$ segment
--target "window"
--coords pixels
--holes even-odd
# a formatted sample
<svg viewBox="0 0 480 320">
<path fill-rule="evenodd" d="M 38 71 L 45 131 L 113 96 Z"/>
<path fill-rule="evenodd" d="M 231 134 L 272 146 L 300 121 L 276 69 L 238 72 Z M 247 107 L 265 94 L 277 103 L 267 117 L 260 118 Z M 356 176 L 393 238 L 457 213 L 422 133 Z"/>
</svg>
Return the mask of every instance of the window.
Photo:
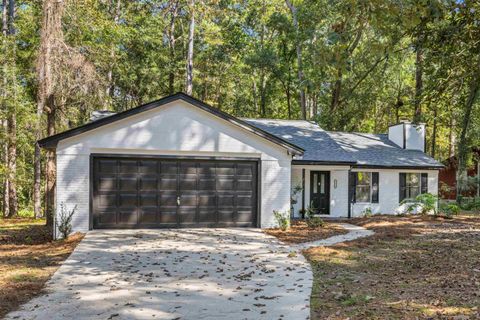
<svg viewBox="0 0 480 320">
<path fill-rule="evenodd" d="M 420 174 L 418 173 L 407 173 L 406 176 L 406 198 L 409 199 L 414 199 L 420 194 L 420 190 L 421 186 L 420 185 Z"/>
<path fill-rule="evenodd" d="M 378 203 L 379 199 L 379 172 L 354 172 L 352 177 L 353 189 L 353 202 Z"/>
<path fill-rule="evenodd" d="M 428 193 L 428 173 L 400 173 L 400 202 L 406 199 L 415 199 L 418 195 Z"/>
<path fill-rule="evenodd" d="M 371 202 L 371 173 L 369 172 L 357 172 L 357 180 L 355 194 L 356 192 L 356 201 L 359 202 Z"/>
</svg>

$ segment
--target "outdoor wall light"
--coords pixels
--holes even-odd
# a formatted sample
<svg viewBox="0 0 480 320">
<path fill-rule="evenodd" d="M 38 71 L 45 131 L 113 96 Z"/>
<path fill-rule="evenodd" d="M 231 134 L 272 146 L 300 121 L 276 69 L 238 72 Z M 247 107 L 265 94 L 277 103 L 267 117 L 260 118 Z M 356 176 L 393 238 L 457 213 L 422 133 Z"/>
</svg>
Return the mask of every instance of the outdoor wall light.
<svg viewBox="0 0 480 320">
<path fill-rule="evenodd" d="M 338 188 L 337 187 L 337 179 L 334 179 L 334 189 Z"/>
</svg>

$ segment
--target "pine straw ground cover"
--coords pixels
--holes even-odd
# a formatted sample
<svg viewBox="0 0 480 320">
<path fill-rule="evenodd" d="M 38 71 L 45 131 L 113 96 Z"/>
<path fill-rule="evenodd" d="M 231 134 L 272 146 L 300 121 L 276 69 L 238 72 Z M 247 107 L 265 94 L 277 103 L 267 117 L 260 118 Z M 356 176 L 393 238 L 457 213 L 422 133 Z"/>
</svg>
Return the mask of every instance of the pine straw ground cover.
<svg viewBox="0 0 480 320">
<path fill-rule="evenodd" d="M 480 216 L 458 216 L 451 220 L 431 217 L 401 217 L 375 216 L 370 218 L 354 219 L 348 222 L 363 226 L 376 232 L 374 236 L 330 247 L 312 248 L 303 252 L 311 262 L 314 273 L 314 281 L 311 300 L 312 319 L 480 319 Z"/>
<path fill-rule="evenodd" d="M 83 237 L 81 234 L 74 234 L 67 240 L 52 241 L 45 226 L 45 221 L 24 219 L 0 219 L 0 318 L 41 292 L 45 283 L 53 274 L 59 266 L 70 254 Z"/>
<path fill-rule="evenodd" d="M 324 225 L 322 227 L 314 228 L 309 228 L 304 221 L 294 221 L 289 229 L 285 231 L 283 231 L 277 228 L 267 229 L 266 228 L 265 233 L 276 237 L 280 240 L 287 243 L 301 243 L 325 239 L 337 235 L 345 234 L 349 232 L 336 223 L 328 222 L 324 222 Z"/>
</svg>

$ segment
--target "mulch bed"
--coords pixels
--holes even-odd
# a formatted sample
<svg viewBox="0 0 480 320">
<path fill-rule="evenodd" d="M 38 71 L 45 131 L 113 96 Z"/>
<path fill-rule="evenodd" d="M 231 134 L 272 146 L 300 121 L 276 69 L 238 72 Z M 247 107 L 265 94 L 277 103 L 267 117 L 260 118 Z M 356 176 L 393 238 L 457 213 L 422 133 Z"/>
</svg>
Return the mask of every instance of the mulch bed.
<svg viewBox="0 0 480 320">
<path fill-rule="evenodd" d="M 458 216 L 451 219 L 437 218 L 429 216 L 396 217 L 392 216 L 373 216 L 375 217 L 352 219 L 347 222 L 363 226 L 376 232 L 373 236 L 328 247 L 317 247 L 303 251 L 312 264 L 314 275 L 314 283 L 311 300 L 312 319 L 480 319 L 480 216 Z"/>
<path fill-rule="evenodd" d="M 52 241 L 48 230 L 43 221 L 19 219 L 0 219 L 0 318 L 42 292 L 45 282 L 50 278 L 60 265 L 70 254 L 83 237 L 83 234 L 73 234 L 66 240 Z"/>
<path fill-rule="evenodd" d="M 335 223 L 329 222 L 325 222 L 324 226 L 313 229 L 308 227 L 304 221 L 295 221 L 288 230 L 284 231 L 276 228 L 274 229 L 269 229 L 263 230 L 268 234 L 276 237 L 280 240 L 287 243 L 295 243 L 295 244 L 313 241 L 326 239 L 332 236 L 344 234 L 349 233 L 339 225 Z"/>
</svg>

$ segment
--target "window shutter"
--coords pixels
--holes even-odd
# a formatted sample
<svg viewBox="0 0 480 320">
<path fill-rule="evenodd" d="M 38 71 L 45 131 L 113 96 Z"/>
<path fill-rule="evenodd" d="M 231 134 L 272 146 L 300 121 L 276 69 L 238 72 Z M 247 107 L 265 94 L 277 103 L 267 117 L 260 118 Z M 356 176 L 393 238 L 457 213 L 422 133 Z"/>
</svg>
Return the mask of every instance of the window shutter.
<svg viewBox="0 0 480 320">
<path fill-rule="evenodd" d="M 378 203 L 379 201 L 379 173 L 377 172 L 372 172 L 372 203 Z"/>
<path fill-rule="evenodd" d="M 428 193 L 428 173 L 422 173 L 421 176 L 421 193 L 423 194 Z"/>
<path fill-rule="evenodd" d="M 350 192 L 349 190 L 351 197 L 351 202 L 354 203 L 356 202 L 356 191 L 357 177 L 357 173 L 355 172 L 350 172 L 350 180 L 349 178 L 350 186 L 349 185 Z"/>
<path fill-rule="evenodd" d="M 399 202 L 402 202 L 406 197 L 406 173 L 399 173 Z"/>
</svg>

